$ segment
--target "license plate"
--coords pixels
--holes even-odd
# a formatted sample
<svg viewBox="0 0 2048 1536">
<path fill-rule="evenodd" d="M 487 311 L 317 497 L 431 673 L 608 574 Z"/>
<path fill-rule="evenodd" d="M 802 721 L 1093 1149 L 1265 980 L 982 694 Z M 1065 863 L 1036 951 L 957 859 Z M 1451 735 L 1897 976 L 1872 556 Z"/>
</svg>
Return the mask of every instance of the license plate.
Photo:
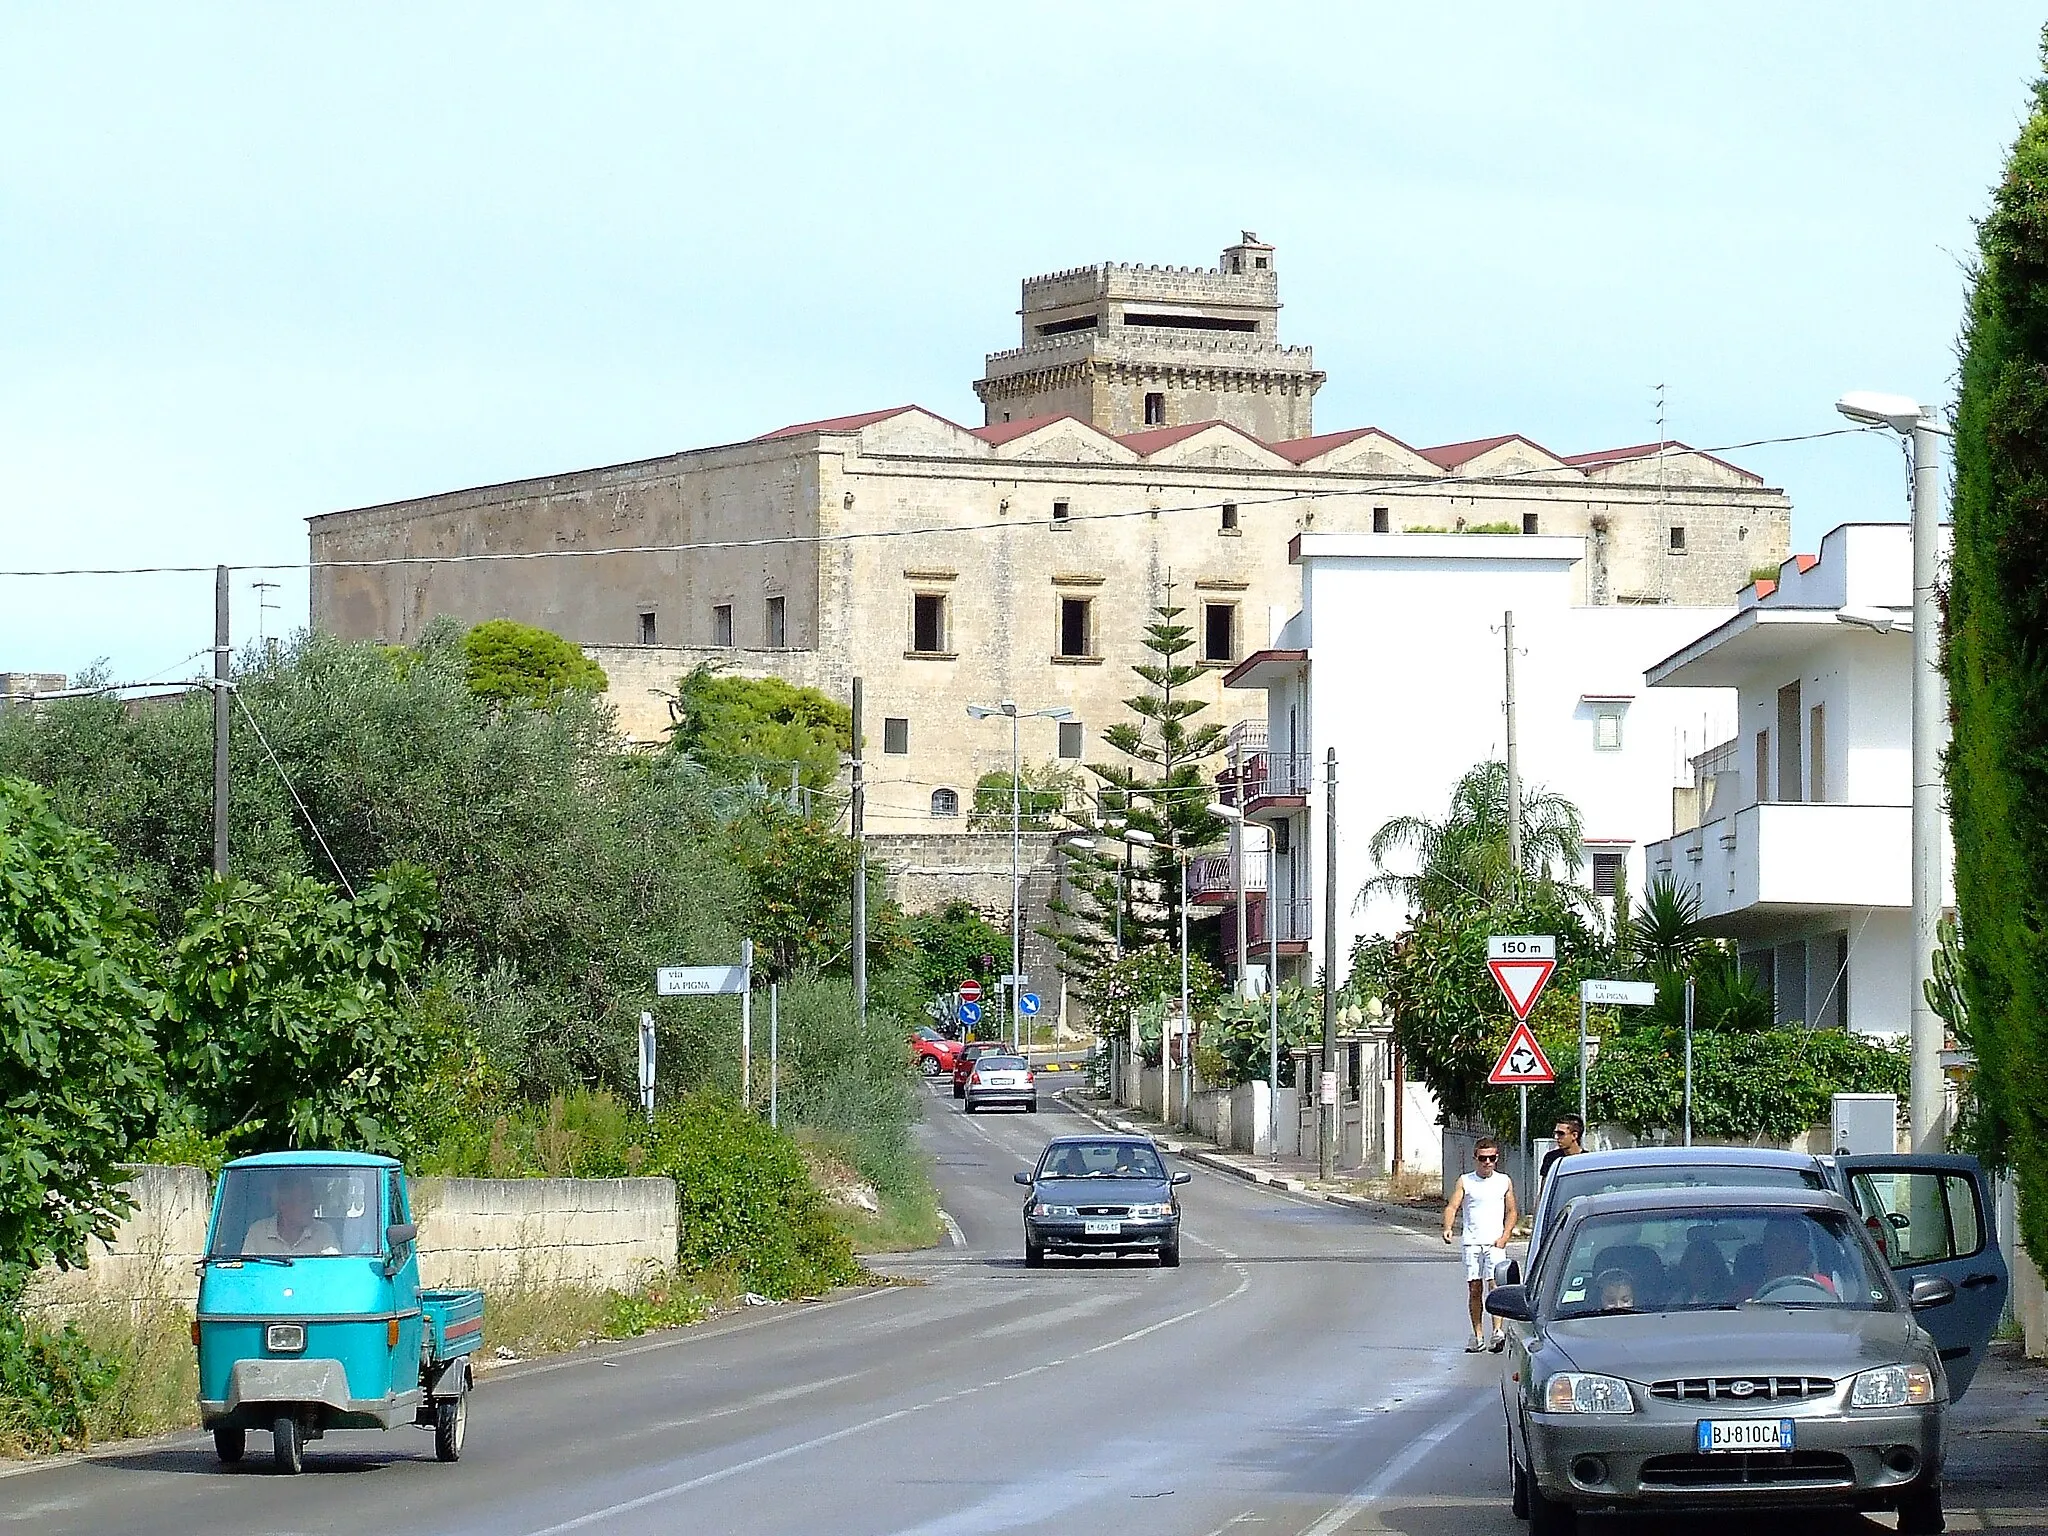
<svg viewBox="0 0 2048 1536">
<path fill-rule="evenodd" d="M 1121 1222 L 1113 1220 L 1089 1220 L 1084 1223 L 1084 1235 L 1097 1235 L 1112 1236 L 1121 1234 Z"/>
<path fill-rule="evenodd" d="M 1700 1420 L 1697 1426 L 1697 1448 L 1700 1453 L 1791 1452 L 1794 1448 L 1794 1421 L 1789 1419 L 1735 1419 L 1731 1420 Z"/>
</svg>

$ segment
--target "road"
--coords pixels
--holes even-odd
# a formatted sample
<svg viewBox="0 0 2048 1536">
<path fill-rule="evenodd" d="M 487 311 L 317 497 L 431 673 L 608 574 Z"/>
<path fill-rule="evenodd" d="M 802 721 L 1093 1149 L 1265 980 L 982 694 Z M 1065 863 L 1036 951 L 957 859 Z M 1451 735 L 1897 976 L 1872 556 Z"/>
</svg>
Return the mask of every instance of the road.
<svg viewBox="0 0 2048 1536">
<path fill-rule="evenodd" d="M 478 1388 L 462 1462 L 438 1465 L 423 1431 L 337 1435 L 310 1448 L 303 1478 L 273 1476 L 260 1435 L 243 1467 L 222 1469 L 198 1435 L 0 1481 L 0 1532 L 428 1532 L 528 1536 L 689 1531 L 914 1536 L 1049 1530 L 1134 1536 L 1399 1532 L 1414 1536 L 1515 1536 L 1502 1489 L 1496 1358 L 1464 1356 L 1461 1277 L 1437 1237 L 1199 1172 L 1185 1191 L 1184 1266 L 1167 1272 L 1136 1261 L 1021 1267 L 1017 1190 L 1009 1178 L 1053 1134 L 1083 1127 L 1067 1112 L 965 1118 L 936 1089 L 925 1131 L 961 1242 L 890 1265 L 918 1281 L 808 1307 L 756 1311 L 696 1329 L 504 1370 Z M 1828 1530 L 1874 1532 L 1889 1524 L 1848 1518 Z"/>
</svg>

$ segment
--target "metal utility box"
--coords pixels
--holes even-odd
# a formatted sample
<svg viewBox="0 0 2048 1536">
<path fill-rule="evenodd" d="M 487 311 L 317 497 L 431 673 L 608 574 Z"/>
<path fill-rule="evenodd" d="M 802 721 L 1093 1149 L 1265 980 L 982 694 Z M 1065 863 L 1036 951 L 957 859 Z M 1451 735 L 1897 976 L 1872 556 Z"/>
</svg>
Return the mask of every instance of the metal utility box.
<svg viewBox="0 0 2048 1536">
<path fill-rule="evenodd" d="M 1833 1095 L 1831 1101 L 1831 1132 L 1829 1152 L 1852 1155 L 1892 1154 L 1897 1151 L 1896 1132 L 1898 1104 L 1896 1095 L 1843 1093 Z"/>
</svg>

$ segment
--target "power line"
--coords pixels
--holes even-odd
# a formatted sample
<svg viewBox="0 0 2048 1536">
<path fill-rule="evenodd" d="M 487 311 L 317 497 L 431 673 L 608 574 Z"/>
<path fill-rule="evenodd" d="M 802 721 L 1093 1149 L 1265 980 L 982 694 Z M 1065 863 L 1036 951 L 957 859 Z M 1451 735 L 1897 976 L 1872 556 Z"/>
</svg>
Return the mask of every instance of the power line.
<svg viewBox="0 0 2048 1536">
<path fill-rule="evenodd" d="M 320 828 L 305 805 L 238 688 L 230 688 L 230 692 L 258 739 L 276 772 L 352 901 L 356 899 L 357 893 L 339 864 Z"/>
<path fill-rule="evenodd" d="M 823 545 L 993 531 L 1032 526 L 1017 519 L 1001 519 L 899 528 L 879 528 L 597 548 L 390 556 L 356 559 L 252 563 L 227 566 L 233 572 L 287 572 L 673 554 Z M 1303 489 L 1264 497 L 1233 493 L 1226 500 L 1072 514 L 1068 525 L 1214 511 L 1228 505 L 1240 508 L 1407 493 L 1435 496 L 1461 488 L 1535 480 L 1546 475 L 1585 473 L 1581 467 L 1568 465 L 1538 466 L 1508 474 L 1389 479 L 1367 487 Z M 0 578 L 200 574 L 216 571 L 218 564 L 0 569 Z M 1754 439 L 1711 447 L 1675 447 L 1642 457 L 1658 459 L 1685 454 L 1712 455 L 1887 429 L 1849 426 L 1808 433 Z M 1648 489 L 1639 486 L 1589 482 L 1589 490 Z"/>
</svg>

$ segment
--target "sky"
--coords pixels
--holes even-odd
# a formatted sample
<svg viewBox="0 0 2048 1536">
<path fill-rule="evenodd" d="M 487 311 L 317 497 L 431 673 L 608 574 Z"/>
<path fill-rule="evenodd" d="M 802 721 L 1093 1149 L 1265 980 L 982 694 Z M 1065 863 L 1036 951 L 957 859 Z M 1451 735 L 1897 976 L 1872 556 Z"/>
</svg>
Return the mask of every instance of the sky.
<svg viewBox="0 0 2048 1536">
<path fill-rule="evenodd" d="M 2041 11 L 2013 4 L 1817 6 L 1241 4 L 450 4 L 57 6 L 0 0 L 0 570 L 304 562 L 309 514 L 742 439 L 790 422 L 914 401 L 971 425 L 983 354 L 1015 344 L 1019 279 L 1100 259 L 1207 266 L 1245 228 L 1278 246 L 1284 340 L 1316 348 L 1318 431 L 1374 424 L 1417 446 L 1517 430 L 1560 453 L 1652 440 L 1661 382 L 1670 435 L 1705 448 L 1831 429 L 1838 394 L 1863 387 L 1949 404 L 1974 235 L 2038 75 Z M 0 576 L 0 671 L 106 668 L 119 680 L 190 675 L 211 635 L 212 575 Z M 1897 448 L 1862 434 L 1730 452 L 1793 497 L 1795 550 L 1842 521 L 1904 517 L 1905 479 Z M 233 576 L 235 643 L 304 626 L 304 570 Z"/>
</svg>

